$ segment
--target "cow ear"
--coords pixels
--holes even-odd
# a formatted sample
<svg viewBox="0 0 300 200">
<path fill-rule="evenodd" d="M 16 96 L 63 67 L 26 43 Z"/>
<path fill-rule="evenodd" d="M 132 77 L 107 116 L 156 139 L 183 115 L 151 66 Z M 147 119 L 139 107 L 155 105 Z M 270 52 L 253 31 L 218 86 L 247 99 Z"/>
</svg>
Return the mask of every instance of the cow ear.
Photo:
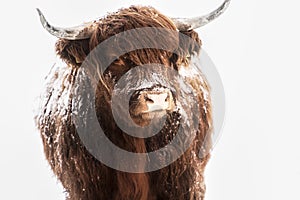
<svg viewBox="0 0 300 200">
<path fill-rule="evenodd" d="M 189 65 L 190 61 L 190 58 L 194 55 L 198 55 L 200 51 L 201 45 L 201 41 L 198 36 L 198 35 L 195 31 L 191 30 L 189 31 L 180 31 L 179 38 L 179 44 L 178 48 L 176 52 L 171 59 L 175 60 L 176 66 L 185 65 L 185 66 Z"/>
<path fill-rule="evenodd" d="M 56 52 L 59 57 L 69 65 L 76 67 L 79 67 L 82 63 L 90 51 L 89 46 L 89 39 L 77 40 L 73 40 L 59 39 L 56 44 Z"/>
<path fill-rule="evenodd" d="M 191 31 L 180 31 L 180 33 L 181 33 L 191 38 L 192 38 L 192 40 L 188 40 L 184 39 L 187 37 L 182 37 L 180 34 L 180 46 L 186 55 L 191 55 L 198 54 L 200 52 L 200 48 L 202 43 L 198 35 L 194 30 L 189 30 Z"/>
</svg>

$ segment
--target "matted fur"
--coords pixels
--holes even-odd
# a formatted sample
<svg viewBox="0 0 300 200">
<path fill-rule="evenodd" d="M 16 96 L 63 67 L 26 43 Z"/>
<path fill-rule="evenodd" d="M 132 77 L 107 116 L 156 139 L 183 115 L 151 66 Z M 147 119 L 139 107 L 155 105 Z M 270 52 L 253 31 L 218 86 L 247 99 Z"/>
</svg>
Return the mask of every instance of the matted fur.
<svg viewBox="0 0 300 200">
<path fill-rule="evenodd" d="M 91 50 L 106 39 L 122 31 L 144 27 L 162 27 L 176 31 L 176 28 L 170 19 L 160 13 L 153 8 L 133 6 L 111 14 L 95 23 L 96 28 L 91 38 L 87 39 L 74 41 L 59 39 L 56 45 L 57 54 L 69 65 L 65 68 L 58 68 L 55 73 L 51 73 L 52 77 L 48 77 L 48 82 L 40 112 L 36 117 L 36 122 L 42 138 L 46 157 L 54 173 L 62 184 L 67 194 L 67 199 L 76 200 L 99 200 L 164 200 L 168 199 L 177 200 L 204 200 L 205 187 L 203 173 L 209 157 L 209 153 L 202 158 L 197 157 L 201 147 L 209 151 L 211 143 L 203 140 L 211 135 L 211 110 L 210 101 L 203 96 L 209 89 L 208 84 L 196 78 L 188 81 L 197 94 L 200 112 L 199 130 L 190 148 L 176 161 L 170 165 L 158 171 L 137 174 L 121 172 L 110 168 L 102 164 L 90 154 L 82 144 L 76 132 L 75 126 L 71 119 L 72 105 L 72 91 L 79 67 Z M 127 53 L 110 65 L 99 83 L 96 98 L 96 110 L 99 121 L 106 134 L 115 144 L 124 149 L 134 152 L 147 152 L 160 148 L 168 143 L 173 137 L 178 127 L 172 122 L 181 116 L 177 112 L 169 113 L 165 126 L 158 135 L 147 139 L 133 138 L 120 130 L 114 122 L 111 111 L 111 94 L 114 83 L 127 71 L 136 66 L 151 63 L 160 63 L 175 70 L 189 64 L 188 55 L 198 54 L 200 49 L 190 44 L 183 43 L 180 36 L 173 36 L 166 41 L 158 41 L 167 45 L 174 44 L 174 49 L 178 55 L 163 50 L 153 49 L 143 49 Z M 190 31 L 183 33 L 192 38 L 200 45 L 200 41 L 196 32 Z M 143 168 L 143 163 L 138 164 Z M 105 52 L 109 56 L 110 52 Z"/>
</svg>

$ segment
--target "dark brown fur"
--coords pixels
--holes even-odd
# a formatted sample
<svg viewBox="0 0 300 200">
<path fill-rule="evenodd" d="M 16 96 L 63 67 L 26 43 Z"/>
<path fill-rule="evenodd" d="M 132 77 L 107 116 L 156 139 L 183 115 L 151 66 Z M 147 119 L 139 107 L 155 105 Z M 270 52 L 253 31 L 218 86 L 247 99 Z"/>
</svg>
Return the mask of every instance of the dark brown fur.
<svg viewBox="0 0 300 200">
<path fill-rule="evenodd" d="M 57 41 L 56 48 L 57 54 L 68 64 L 68 68 L 59 68 L 49 79 L 41 111 L 36 118 L 37 125 L 41 133 L 46 157 L 53 171 L 61 182 L 66 191 L 68 200 L 92 200 L 96 199 L 111 200 L 164 200 L 168 199 L 177 200 L 200 200 L 204 199 L 205 188 L 203 175 L 206 164 L 209 158 L 209 153 L 202 158 L 197 157 L 201 147 L 209 151 L 210 143 L 205 140 L 211 131 L 211 111 L 210 102 L 205 100 L 202 88 L 209 91 L 208 85 L 195 78 L 189 81 L 197 94 L 201 116 L 199 123 L 199 130 L 196 137 L 191 146 L 177 161 L 162 169 L 154 172 L 136 174 L 121 172 L 110 168 L 101 163 L 90 154 L 82 144 L 78 136 L 74 125 L 71 119 L 72 101 L 72 90 L 80 65 L 92 49 L 106 39 L 122 31 L 143 27 L 161 27 L 176 30 L 171 20 L 150 7 L 132 7 L 110 14 L 105 18 L 95 22 L 96 29 L 90 39 L 72 41 L 61 39 Z M 189 61 L 185 56 L 199 53 L 200 49 L 190 44 L 183 44 L 179 35 L 170 37 L 167 41 L 159 41 L 167 45 L 174 44 L 174 49 L 178 54 L 156 49 L 144 49 L 127 53 L 110 65 L 98 86 L 96 101 L 96 108 L 99 121 L 107 136 L 121 148 L 134 152 L 143 152 L 152 151 L 165 145 L 174 137 L 167 133 L 169 129 L 175 132 L 177 127 L 172 124 L 172 119 L 178 117 L 176 113 L 170 113 L 165 129 L 159 134 L 149 139 L 140 139 L 131 137 L 121 131 L 114 122 L 111 112 L 111 93 L 114 82 L 130 69 L 136 66 L 149 63 L 159 63 L 177 70 L 183 64 L 189 65 Z M 192 38 L 200 45 L 200 41 L 196 32 L 190 31 L 183 33 Z M 59 103 L 61 98 L 67 98 L 67 103 Z M 111 52 L 106 52 L 108 57 Z M 205 107 L 208 112 L 203 111 Z M 142 168 L 143 163 L 139 163 Z"/>
</svg>

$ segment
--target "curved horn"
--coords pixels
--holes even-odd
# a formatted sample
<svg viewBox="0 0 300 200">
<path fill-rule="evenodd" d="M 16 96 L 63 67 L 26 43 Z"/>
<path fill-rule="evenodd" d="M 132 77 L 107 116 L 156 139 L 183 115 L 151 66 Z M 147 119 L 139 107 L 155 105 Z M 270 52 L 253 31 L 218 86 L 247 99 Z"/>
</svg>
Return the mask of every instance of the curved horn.
<svg viewBox="0 0 300 200">
<path fill-rule="evenodd" d="M 45 18 L 42 12 L 37 8 L 38 13 L 40 18 L 40 20 L 44 28 L 51 34 L 59 38 L 63 39 L 74 40 L 85 39 L 90 37 L 91 35 L 91 31 L 89 30 L 91 27 L 92 22 L 86 23 L 83 24 L 78 26 L 67 28 L 65 28 L 55 27 L 49 24 Z"/>
<path fill-rule="evenodd" d="M 230 0 L 225 0 L 222 5 L 212 12 L 206 15 L 198 17 L 188 18 L 171 18 L 176 26 L 178 30 L 183 31 L 187 31 L 189 30 L 196 29 L 207 24 L 212 21 L 219 16 L 224 13 L 224 12 L 227 8 L 230 2 Z"/>
</svg>

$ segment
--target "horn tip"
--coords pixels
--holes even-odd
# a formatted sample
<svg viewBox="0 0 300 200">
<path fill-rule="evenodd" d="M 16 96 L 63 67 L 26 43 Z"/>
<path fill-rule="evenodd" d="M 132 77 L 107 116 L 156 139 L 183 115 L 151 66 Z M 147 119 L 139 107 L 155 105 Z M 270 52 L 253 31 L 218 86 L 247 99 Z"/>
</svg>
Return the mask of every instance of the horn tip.
<svg viewBox="0 0 300 200">
<path fill-rule="evenodd" d="M 39 15 L 41 23 L 43 26 L 43 27 L 47 26 L 47 21 L 44 16 L 40 9 L 38 8 L 36 8 L 37 11 Z"/>
<path fill-rule="evenodd" d="M 43 16 L 43 14 L 39 8 L 36 8 L 37 12 L 38 12 L 39 16 Z"/>
<path fill-rule="evenodd" d="M 231 2 L 231 0 L 227 0 L 224 2 L 224 6 L 226 10 L 227 8 Z"/>
</svg>

